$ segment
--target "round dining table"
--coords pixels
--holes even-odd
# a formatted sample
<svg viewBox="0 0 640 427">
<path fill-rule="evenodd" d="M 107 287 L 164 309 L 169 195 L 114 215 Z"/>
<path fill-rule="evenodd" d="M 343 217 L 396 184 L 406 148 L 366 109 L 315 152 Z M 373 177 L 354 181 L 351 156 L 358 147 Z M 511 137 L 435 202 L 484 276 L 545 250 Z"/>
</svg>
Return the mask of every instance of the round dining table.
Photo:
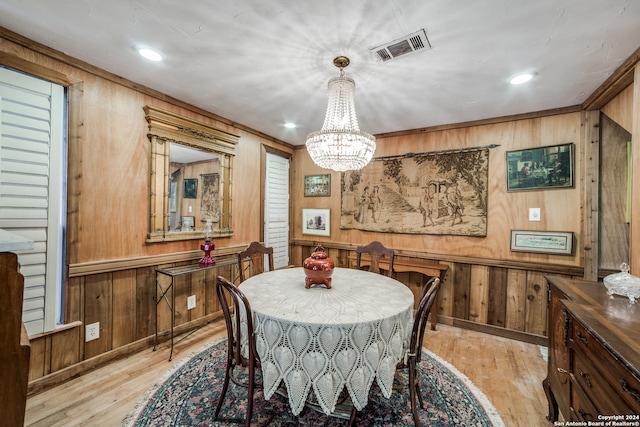
<svg viewBox="0 0 640 427">
<path fill-rule="evenodd" d="M 367 403 L 370 388 L 375 380 L 386 398 L 390 398 L 397 363 L 404 358 L 413 320 L 414 295 L 406 286 L 390 277 L 355 269 L 334 268 L 331 290 L 320 284 L 305 289 L 305 276 L 303 268 L 286 268 L 263 273 L 250 277 L 240 285 L 240 289 L 246 296 L 253 312 L 257 351 L 261 360 L 264 395 L 267 400 L 284 384 L 292 412 L 296 416 L 303 410 L 311 392 L 323 412 L 329 415 L 334 412 L 342 392 L 346 389 L 356 409 L 361 410 Z"/>
</svg>

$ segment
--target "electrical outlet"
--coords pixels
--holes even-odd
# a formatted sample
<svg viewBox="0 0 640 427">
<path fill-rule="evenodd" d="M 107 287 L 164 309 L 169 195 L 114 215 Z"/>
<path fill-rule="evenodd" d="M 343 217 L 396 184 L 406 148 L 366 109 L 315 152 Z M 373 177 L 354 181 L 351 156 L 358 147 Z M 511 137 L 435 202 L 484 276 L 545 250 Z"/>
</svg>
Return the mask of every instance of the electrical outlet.
<svg viewBox="0 0 640 427">
<path fill-rule="evenodd" d="M 98 322 L 86 325 L 85 336 L 85 342 L 88 342 L 99 338 L 99 330 L 100 326 L 99 322 Z"/>
<path fill-rule="evenodd" d="M 529 221 L 535 221 L 539 222 L 541 219 L 540 208 L 530 208 L 529 211 Z"/>
<path fill-rule="evenodd" d="M 190 310 L 196 307 L 196 296 L 194 295 L 192 295 L 187 298 L 187 309 Z"/>
</svg>

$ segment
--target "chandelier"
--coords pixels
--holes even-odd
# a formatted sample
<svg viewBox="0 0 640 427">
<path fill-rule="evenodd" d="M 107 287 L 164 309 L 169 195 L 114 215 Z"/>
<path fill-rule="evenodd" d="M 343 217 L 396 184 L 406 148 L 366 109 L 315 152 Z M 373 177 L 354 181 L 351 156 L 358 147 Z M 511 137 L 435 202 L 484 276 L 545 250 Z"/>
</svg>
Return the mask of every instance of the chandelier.
<svg viewBox="0 0 640 427">
<path fill-rule="evenodd" d="M 344 76 L 344 68 L 349 65 L 350 61 L 347 57 L 339 56 L 334 59 L 333 64 L 340 69 L 340 76 L 329 80 L 328 85 L 328 105 L 322 130 L 311 133 L 307 136 L 306 147 L 314 163 L 323 168 L 330 169 L 337 171 L 356 170 L 361 169 L 368 164 L 372 157 L 376 148 L 375 137 L 359 129 L 356 115 L 354 98 L 355 92 L 355 83 L 353 79 Z"/>
</svg>

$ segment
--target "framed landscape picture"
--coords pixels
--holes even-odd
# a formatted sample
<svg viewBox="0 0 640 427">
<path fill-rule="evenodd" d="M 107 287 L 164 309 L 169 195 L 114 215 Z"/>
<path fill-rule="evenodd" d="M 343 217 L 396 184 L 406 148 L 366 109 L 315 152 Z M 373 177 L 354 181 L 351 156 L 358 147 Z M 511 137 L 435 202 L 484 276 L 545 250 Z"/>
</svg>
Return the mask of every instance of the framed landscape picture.
<svg viewBox="0 0 640 427">
<path fill-rule="evenodd" d="M 511 230 L 511 251 L 553 254 L 564 255 L 573 255 L 573 246 L 574 236 L 573 232 L 555 232 L 539 231 Z"/>
<path fill-rule="evenodd" d="M 520 150 L 507 152 L 507 191 L 540 190 L 558 188 L 572 188 L 574 184 L 574 143 Z"/>
<path fill-rule="evenodd" d="M 331 174 L 324 174 L 322 175 L 306 175 L 304 178 L 304 196 L 308 197 L 331 196 Z"/>
<path fill-rule="evenodd" d="M 302 233 L 305 234 L 326 236 L 330 236 L 330 209 L 302 209 Z"/>
</svg>

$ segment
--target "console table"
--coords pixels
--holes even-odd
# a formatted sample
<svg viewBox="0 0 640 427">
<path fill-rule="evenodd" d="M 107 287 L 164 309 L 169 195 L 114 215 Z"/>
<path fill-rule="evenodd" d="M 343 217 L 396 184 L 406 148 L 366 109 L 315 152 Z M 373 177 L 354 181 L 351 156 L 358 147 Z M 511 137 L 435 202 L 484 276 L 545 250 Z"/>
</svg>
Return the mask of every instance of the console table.
<svg viewBox="0 0 640 427">
<path fill-rule="evenodd" d="M 153 351 L 156 350 L 158 339 L 158 313 L 157 306 L 164 300 L 168 306 L 171 312 L 170 339 L 170 350 L 169 361 L 171 361 L 173 352 L 174 342 L 175 314 L 175 289 L 174 285 L 176 277 L 191 274 L 202 271 L 238 263 L 236 259 L 230 258 L 229 259 L 217 260 L 216 264 L 211 266 L 200 266 L 198 263 L 173 267 L 156 269 L 156 287 L 155 292 L 156 312 L 155 335 Z M 164 288 L 160 276 L 167 276 L 169 279 L 169 284 Z M 170 300 L 166 295 L 170 291 Z"/>
<path fill-rule="evenodd" d="M 615 420 L 640 422 L 640 304 L 630 304 L 628 298 L 616 295 L 608 295 L 604 283 L 551 276 L 547 276 L 550 295 L 549 310 L 549 343 L 548 374 L 543 384 L 549 403 L 549 421 L 557 421 L 560 412 L 566 420 L 579 421 L 599 421 L 599 415 L 620 417 Z"/>
<path fill-rule="evenodd" d="M 443 284 L 447 272 L 449 268 L 448 265 L 435 263 L 429 263 L 418 261 L 413 261 L 394 258 L 393 272 L 416 272 L 421 273 L 429 277 L 438 277 Z M 436 330 L 437 318 L 437 309 L 432 309 L 429 315 L 429 320 L 431 324 L 431 330 Z M 363 254 L 361 261 L 361 267 L 369 267 L 371 263 L 370 258 Z M 387 258 L 382 258 L 379 263 L 380 268 L 388 271 L 389 266 L 389 262 Z M 356 268 L 357 262 L 355 256 L 350 256 L 351 268 Z"/>
</svg>

